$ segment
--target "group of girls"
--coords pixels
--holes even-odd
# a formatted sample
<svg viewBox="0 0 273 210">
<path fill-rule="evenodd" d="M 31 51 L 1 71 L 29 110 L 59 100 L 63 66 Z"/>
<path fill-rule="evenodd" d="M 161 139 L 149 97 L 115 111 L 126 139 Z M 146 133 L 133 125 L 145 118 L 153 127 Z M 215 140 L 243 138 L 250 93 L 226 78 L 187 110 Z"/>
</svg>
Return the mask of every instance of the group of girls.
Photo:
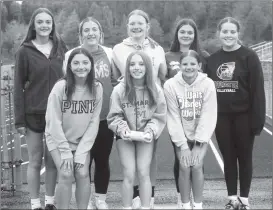
<svg viewBox="0 0 273 210">
<path fill-rule="evenodd" d="M 14 91 L 15 125 L 19 132 L 26 136 L 29 158 L 27 177 L 32 209 L 42 209 L 39 193 L 40 189 L 40 175 L 43 153 L 45 158 L 45 209 L 69 209 L 72 192 L 72 184 L 75 178 L 76 184 L 75 195 L 78 209 L 92 208 L 91 185 L 91 162 L 95 162 L 94 184 L 95 188 L 95 200 L 94 204 L 97 209 L 107 209 L 106 197 L 110 175 L 109 158 L 115 138 L 123 173 L 122 193 L 122 208 L 127 209 L 137 208 L 148 209 L 153 208 L 157 167 L 156 154 L 157 143 L 163 137 L 162 133 L 167 132 L 173 145 L 175 157 L 174 166 L 174 174 L 178 197 L 177 205 L 178 209 L 202 209 L 204 178 L 203 160 L 208 148 L 208 144 L 214 131 L 223 157 L 228 195 L 226 209 L 250 209 L 248 198 L 252 175 L 252 154 L 254 137 L 260 134 L 265 120 L 265 97 L 261 64 L 255 52 L 241 44 L 239 40 L 240 26 L 238 21 L 230 17 L 220 20 L 217 30 L 222 48 L 210 55 L 200 47 L 197 26 L 192 19 L 183 19 L 178 22 L 170 50 L 166 54 L 161 46 L 149 36 L 150 23 L 148 15 L 143 10 L 134 10 L 128 16 L 127 31 L 129 36 L 112 49 L 102 45 L 104 36 L 100 23 L 92 17 L 85 18 L 79 25 L 79 46 L 68 51 L 65 44 L 57 33 L 54 18 L 51 12 L 45 8 L 38 8 L 32 15 L 27 34 L 16 54 Z M 238 169 L 240 182 L 240 195 L 237 195 L 237 183 Z M 193 191 L 193 203 L 190 202 L 190 191 Z M 43 143 L 44 136 L 46 144 L 44 148 Z M 58 182 L 55 193 L 57 174 Z M 237 170 L 237 159 L 240 166 Z"/>
</svg>

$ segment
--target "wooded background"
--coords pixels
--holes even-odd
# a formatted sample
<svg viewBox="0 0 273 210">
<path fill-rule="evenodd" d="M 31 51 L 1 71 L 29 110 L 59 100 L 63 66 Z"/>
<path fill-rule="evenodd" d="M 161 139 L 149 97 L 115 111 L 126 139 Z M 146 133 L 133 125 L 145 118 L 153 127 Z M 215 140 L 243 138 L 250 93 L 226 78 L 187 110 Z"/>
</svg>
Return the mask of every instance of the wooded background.
<svg viewBox="0 0 273 210">
<path fill-rule="evenodd" d="M 244 45 L 248 46 L 263 41 L 268 41 L 272 40 L 272 1 L 268 0 L 258 1 L 194 1 L 94 1 L 80 0 L 76 1 L 62 0 L 28 0 L 20 3 L 13 1 L 4 1 L 1 13 L 2 17 L 1 27 L 2 35 L 2 52 L 4 57 L 4 61 L 12 61 L 16 51 L 25 35 L 32 12 L 39 7 L 46 7 L 52 11 L 54 15 L 58 32 L 62 37 L 69 48 L 75 47 L 79 44 L 78 37 L 78 26 L 81 20 L 88 16 L 92 16 L 99 20 L 103 28 L 105 36 L 105 45 L 112 47 L 127 37 L 126 27 L 127 21 L 127 16 L 133 9 L 141 9 L 149 14 L 151 22 L 150 36 L 162 45 L 166 51 L 168 50 L 173 36 L 174 27 L 177 21 L 182 18 L 192 18 L 197 24 L 200 34 L 201 47 L 211 53 L 217 50 L 219 45 L 216 35 L 216 26 L 221 19 L 227 16 L 231 16 L 239 20 L 242 26 L 240 37 Z"/>
</svg>

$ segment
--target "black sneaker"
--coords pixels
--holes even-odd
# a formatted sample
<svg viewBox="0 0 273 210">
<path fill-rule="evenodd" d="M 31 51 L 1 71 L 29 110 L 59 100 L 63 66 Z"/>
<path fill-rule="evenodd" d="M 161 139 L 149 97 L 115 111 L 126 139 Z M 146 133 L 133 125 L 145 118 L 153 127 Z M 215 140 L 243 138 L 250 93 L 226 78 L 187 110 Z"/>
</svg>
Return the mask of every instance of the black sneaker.
<svg viewBox="0 0 273 210">
<path fill-rule="evenodd" d="M 52 204 L 48 204 L 45 206 L 45 210 L 57 210 L 57 208 Z"/>
<path fill-rule="evenodd" d="M 37 208 L 33 209 L 35 210 L 43 210 L 43 208 L 41 207 Z"/>
<path fill-rule="evenodd" d="M 237 210 L 238 208 L 238 203 L 239 202 L 235 201 L 230 200 L 225 206 L 225 209 L 236 209 Z"/>
</svg>

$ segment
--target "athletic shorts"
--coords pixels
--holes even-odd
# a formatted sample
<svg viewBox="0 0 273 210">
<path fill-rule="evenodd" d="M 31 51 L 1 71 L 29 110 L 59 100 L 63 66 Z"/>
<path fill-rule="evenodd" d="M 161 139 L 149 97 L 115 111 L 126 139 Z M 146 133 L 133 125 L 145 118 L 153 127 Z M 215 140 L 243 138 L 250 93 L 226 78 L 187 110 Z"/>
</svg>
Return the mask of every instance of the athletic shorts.
<svg viewBox="0 0 273 210">
<path fill-rule="evenodd" d="M 45 120 L 45 114 L 26 114 L 25 119 L 27 128 L 28 128 L 33 131 L 37 133 L 43 133 L 45 130 L 46 121 Z"/>
</svg>

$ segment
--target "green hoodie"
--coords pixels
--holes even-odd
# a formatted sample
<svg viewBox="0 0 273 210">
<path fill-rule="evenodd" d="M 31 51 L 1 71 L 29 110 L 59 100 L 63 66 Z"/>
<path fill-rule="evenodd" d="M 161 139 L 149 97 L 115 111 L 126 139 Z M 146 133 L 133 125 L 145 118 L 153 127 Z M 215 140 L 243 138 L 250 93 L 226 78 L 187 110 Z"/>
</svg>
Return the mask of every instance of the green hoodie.
<svg viewBox="0 0 273 210">
<path fill-rule="evenodd" d="M 190 85 L 184 81 L 181 72 L 178 72 L 174 77 L 166 81 L 164 85 L 164 91 L 168 108 L 167 117 L 167 126 L 172 140 L 176 145 L 182 149 L 187 149 L 188 147 L 187 140 L 197 141 L 203 143 L 207 143 L 210 139 L 215 129 L 217 118 L 217 103 L 216 92 L 214 82 L 203 73 L 198 72 L 198 75 L 195 81 Z"/>
</svg>

